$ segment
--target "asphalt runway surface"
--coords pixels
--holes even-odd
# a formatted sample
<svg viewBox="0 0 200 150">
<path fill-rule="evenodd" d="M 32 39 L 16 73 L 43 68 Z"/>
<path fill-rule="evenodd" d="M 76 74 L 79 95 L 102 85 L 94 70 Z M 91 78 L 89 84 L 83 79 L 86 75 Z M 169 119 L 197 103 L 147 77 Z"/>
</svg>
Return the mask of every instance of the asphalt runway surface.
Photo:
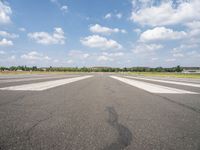
<svg viewBox="0 0 200 150">
<path fill-rule="evenodd" d="M 152 78 L 114 74 L 98 73 L 93 74 L 47 75 L 28 75 L 6 76 L 0 76 L 0 150 L 200 150 L 200 80 L 187 80 L 159 78 Z"/>
</svg>

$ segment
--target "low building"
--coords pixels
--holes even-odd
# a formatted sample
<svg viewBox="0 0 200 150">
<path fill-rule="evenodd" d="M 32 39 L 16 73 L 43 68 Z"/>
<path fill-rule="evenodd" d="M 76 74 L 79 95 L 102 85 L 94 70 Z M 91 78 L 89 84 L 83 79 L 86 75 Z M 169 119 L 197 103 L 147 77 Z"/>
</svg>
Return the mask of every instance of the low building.
<svg viewBox="0 0 200 150">
<path fill-rule="evenodd" d="M 183 69 L 182 73 L 199 73 L 200 75 L 200 67 L 183 67 Z"/>
</svg>

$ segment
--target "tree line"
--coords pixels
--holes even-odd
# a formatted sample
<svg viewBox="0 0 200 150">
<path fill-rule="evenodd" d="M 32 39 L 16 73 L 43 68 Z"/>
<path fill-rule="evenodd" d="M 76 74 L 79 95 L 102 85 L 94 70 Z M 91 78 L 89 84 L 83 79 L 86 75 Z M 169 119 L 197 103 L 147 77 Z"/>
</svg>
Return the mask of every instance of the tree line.
<svg viewBox="0 0 200 150">
<path fill-rule="evenodd" d="M 168 68 L 158 67 L 154 68 L 144 67 L 133 67 L 125 68 L 127 67 L 122 68 L 104 67 L 80 67 L 82 68 L 76 67 L 51 67 L 42 68 L 35 66 L 30 67 L 26 66 L 16 66 L 6 67 L 0 66 L 0 71 L 36 71 L 53 72 L 181 72 L 183 71 L 183 67 L 179 66 Z"/>
</svg>

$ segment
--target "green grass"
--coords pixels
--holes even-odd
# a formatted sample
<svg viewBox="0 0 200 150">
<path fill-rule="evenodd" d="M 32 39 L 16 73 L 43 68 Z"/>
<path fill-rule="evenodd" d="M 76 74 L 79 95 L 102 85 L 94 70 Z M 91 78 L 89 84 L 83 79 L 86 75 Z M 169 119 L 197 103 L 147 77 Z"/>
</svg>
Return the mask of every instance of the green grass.
<svg viewBox="0 0 200 150">
<path fill-rule="evenodd" d="M 38 71 L 31 71 L 33 72 L 25 71 L 9 71 L 1 72 L 0 70 L 0 75 L 21 75 L 26 74 L 24 75 L 33 74 L 79 74 L 82 72 L 52 72 Z"/>
<path fill-rule="evenodd" d="M 128 72 L 124 74 L 134 75 L 149 76 L 164 77 L 168 77 L 183 78 L 187 78 L 200 79 L 200 74 L 190 74 L 176 73 L 172 73 L 158 72 Z"/>
<path fill-rule="evenodd" d="M 122 74 L 132 75 L 149 76 L 164 77 L 168 77 L 183 78 L 187 78 L 200 79 L 200 74 L 189 74 L 177 73 L 173 73 L 157 72 L 125 72 Z M 10 75 L 27 74 L 78 74 L 83 73 L 83 74 L 86 72 L 54 72 L 32 71 L 33 72 L 25 71 L 11 71 L 1 72 L 0 70 L 0 75 Z"/>
</svg>

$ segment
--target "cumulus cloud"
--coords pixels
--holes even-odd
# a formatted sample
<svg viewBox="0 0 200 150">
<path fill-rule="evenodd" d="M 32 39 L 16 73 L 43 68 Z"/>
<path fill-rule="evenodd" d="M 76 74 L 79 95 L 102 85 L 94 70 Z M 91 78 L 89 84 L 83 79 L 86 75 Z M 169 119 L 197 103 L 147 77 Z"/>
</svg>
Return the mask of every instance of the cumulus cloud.
<svg viewBox="0 0 200 150">
<path fill-rule="evenodd" d="M 68 11 L 68 6 L 67 5 L 63 5 L 57 0 L 49 0 L 58 7 L 63 13 L 67 13 Z"/>
<path fill-rule="evenodd" d="M 29 32 L 28 37 L 34 40 L 38 43 L 46 45 L 55 44 L 65 44 L 65 38 L 66 40 L 63 29 L 61 28 L 54 28 L 54 32 L 51 34 L 50 34 L 46 32 L 38 32 L 30 33 Z"/>
<path fill-rule="evenodd" d="M 12 13 L 12 9 L 11 8 L 6 2 L 0 1 L 0 24 L 6 24 L 11 22 L 10 16 Z"/>
<path fill-rule="evenodd" d="M 186 27 L 187 26 L 191 29 L 200 29 L 200 21 L 194 21 L 186 23 Z"/>
<path fill-rule="evenodd" d="M 67 13 L 68 10 L 68 6 L 66 5 L 64 5 L 60 8 L 62 12 Z"/>
<path fill-rule="evenodd" d="M 108 19 L 113 18 L 121 19 L 123 15 L 122 13 L 107 13 L 104 17 L 104 19 Z"/>
<path fill-rule="evenodd" d="M 17 38 L 19 37 L 19 35 L 11 33 L 9 33 L 5 31 L 0 31 L 0 35 L 1 37 L 10 38 L 14 38 L 12 39 Z"/>
<path fill-rule="evenodd" d="M 108 61 L 113 61 L 117 58 L 124 56 L 124 53 L 122 52 L 116 52 L 112 53 L 104 52 L 99 56 L 97 57 L 97 61 L 105 61 L 103 62 Z"/>
<path fill-rule="evenodd" d="M 107 56 L 103 55 L 101 56 L 100 56 L 96 59 L 99 61 L 113 61 L 113 59 Z"/>
<path fill-rule="evenodd" d="M 113 33 L 120 33 L 118 32 L 122 33 L 126 33 L 126 30 L 122 29 L 114 28 L 113 29 L 111 28 L 105 27 L 98 24 L 94 24 L 96 25 L 91 25 L 90 27 L 90 31 L 94 33 L 98 33 L 102 34 L 109 35 Z"/>
<path fill-rule="evenodd" d="M 188 22 L 194 20 L 200 20 L 200 8 L 199 10 L 200 5 L 200 1 L 198 0 L 185 0 L 177 1 L 176 6 L 173 2 L 173 0 L 169 0 L 163 1 L 160 2 L 160 5 L 154 5 L 157 4 L 154 0 L 143 0 L 146 2 L 141 2 L 140 5 L 136 3 L 138 2 L 134 0 L 133 1 L 133 7 L 132 14 L 130 19 L 134 21 L 143 25 L 157 26 L 166 25 L 170 25 Z M 140 6 L 139 8 L 137 7 Z"/>
<path fill-rule="evenodd" d="M 122 47 L 119 43 L 111 39 L 107 39 L 107 38 L 97 35 L 93 35 L 91 36 L 85 37 L 80 40 L 81 43 L 86 46 L 92 48 L 108 49 L 121 49 Z"/>
<path fill-rule="evenodd" d="M 51 60 L 51 58 L 42 54 L 39 53 L 35 51 L 32 51 L 26 54 L 21 55 L 21 58 L 27 60 L 33 61 L 42 60 Z"/>
<path fill-rule="evenodd" d="M 14 43 L 10 40 L 5 39 L 7 38 L 2 38 L 4 39 L 0 40 L 0 46 L 12 46 L 13 44 Z"/>
<path fill-rule="evenodd" d="M 163 48 L 163 45 L 157 44 L 147 44 L 141 43 L 137 45 L 136 45 L 134 49 L 133 50 L 134 53 L 137 54 L 149 54 L 153 53 L 162 48 Z"/>
<path fill-rule="evenodd" d="M 163 27 L 157 27 L 153 29 L 151 29 L 146 31 L 141 34 L 140 39 L 142 41 L 148 41 L 163 40 L 179 39 L 185 38 L 187 35 L 187 33 L 183 31 L 174 31 L 171 29 Z"/>
<path fill-rule="evenodd" d="M 112 17 L 112 15 L 113 14 L 109 13 L 105 15 L 104 18 L 104 19 L 108 19 Z"/>
</svg>

